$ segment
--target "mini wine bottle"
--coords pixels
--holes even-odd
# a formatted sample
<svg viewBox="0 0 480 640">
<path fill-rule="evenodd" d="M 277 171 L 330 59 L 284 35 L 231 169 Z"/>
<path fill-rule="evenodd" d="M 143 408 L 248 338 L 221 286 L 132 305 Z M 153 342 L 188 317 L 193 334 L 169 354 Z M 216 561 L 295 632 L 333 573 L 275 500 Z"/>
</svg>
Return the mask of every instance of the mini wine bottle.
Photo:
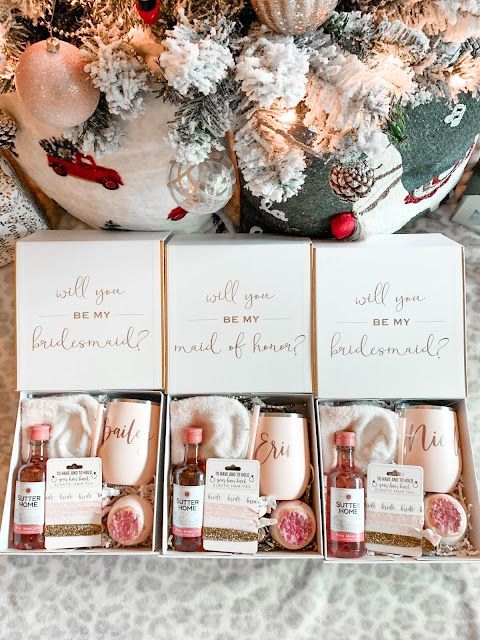
<svg viewBox="0 0 480 640">
<path fill-rule="evenodd" d="M 355 433 L 348 431 L 338 431 L 335 435 L 335 442 L 337 449 L 337 464 L 327 475 L 327 537 L 328 555 L 343 558 L 359 558 L 365 553 L 365 476 L 354 464 Z"/>
<path fill-rule="evenodd" d="M 184 462 L 175 469 L 173 475 L 173 508 L 172 521 L 173 547 L 179 551 L 192 552 L 203 551 L 202 538 L 203 510 L 205 486 L 205 478 L 204 463 L 199 458 L 199 446 L 202 441 L 203 430 L 198 427 L 189 427 L 184 430 Z"/>
<path fill-rule="evenodd" d="M 13 547 L 20 550 L 45 549 L 44 529 L 45 523 L 45 496 L 46 466 L 48 455 L 49 425 L 40 424 L 29 427 L 29 460 L 19 468 L 16 481 L 13 526 Z"/>
</svg>

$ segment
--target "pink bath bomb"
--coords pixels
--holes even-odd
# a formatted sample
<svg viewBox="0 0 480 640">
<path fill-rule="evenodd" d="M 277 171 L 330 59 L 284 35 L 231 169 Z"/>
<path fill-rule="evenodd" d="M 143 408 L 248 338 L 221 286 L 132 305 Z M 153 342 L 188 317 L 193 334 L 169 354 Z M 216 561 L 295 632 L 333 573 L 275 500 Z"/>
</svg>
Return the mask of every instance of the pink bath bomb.
<svg viewBox="0 0 480 640">
<path fill-rule="evenodd" d="M 134 494 L 118 498 L 109 512 L 107 519 L 107 526 L 108 532 L 111 538 L 123 546 L 131 546 L 140 544 L 145 541 L 152 532 L 153 528 L 153 509 L 151 504 L 144 498 Z"/>
<path fill-rule="evenodd" d="M 300 550 L 309 544 L 314 537 L 316 530 L 316 519 L 313 510 L 305 503 L 299 500 L 280 501 L 275 509 L 270 516 L 278 521 L 269 527 L 270 533 L 272 537 L 278 544 L 287 549 L 292 550 Z"/>
<path fill-rule="evenodd" d="M 441 542 L 450 545 L 454 544 L 464 536 L 467 526 L 467 516 L 464 508 L 458 500 L 447 494 L 428 494 L 425 499 L 424 505 L 425 513 L 425 526 L 433 531 L 441 537 Z"/>
</svg>

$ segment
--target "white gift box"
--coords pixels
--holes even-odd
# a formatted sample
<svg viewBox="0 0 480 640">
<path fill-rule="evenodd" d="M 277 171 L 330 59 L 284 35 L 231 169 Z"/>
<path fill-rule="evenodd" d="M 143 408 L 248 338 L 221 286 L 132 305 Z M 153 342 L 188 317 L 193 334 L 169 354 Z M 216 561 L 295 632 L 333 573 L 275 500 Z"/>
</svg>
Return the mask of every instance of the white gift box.
<svg viewBox="0 0 480 640">
<path fill-rule="evenodd" d="M 98 389 L 163 389 L 163 263 L 164 243 L 168 234 L 136 233 L 111 233 L 99 231 L 46 231 L 35 234 L 17 243 L 17 389 L 35 391 Z"/>
<path fill-rule="evenodd" d="M 161 392 L 146 392 L 135 391 L 135 397 L 153 399 L 160 404 L 160 415 L 159 434 L 155 480 L 154 526 L 152 534 L 152 546 L 107 548 L 103 547 L 72 549 L 44 550 L 16 550 L 10 546 L 11 541 L 10 535 L 13 512 L 13 505 L 16 475 L 17 470 L 22 463 L 21 452 L 21 401 L 32 395 L 24 392 L 20 393 L 19 403 L 9 471 L 7 481 L 4 506 L 0 530 L 0 553 L 27 555 L 36 554 L 68 554 L 75 555 L 88 553 L 89 554 L 155 554 L 159 552 L 161 543 L 162 511 L 162 495 L 161 486 L 163 471 L 163 450 L 164 442 L 163 419 L 165 404 L 165 395 Z M 115 397 L 124 396 L 130 396 L 130 394 L 121 392 L 115 392 Z M 34 397 L 39 397 L 44 394 L 34 394 Z M 100 392 L 90 391 L 93 395 Z"/>
<path fill-rule="evenodd" d="M 233 237 L 196 235 L 173 237 L 167 244 L 166 295 L 168 311 L 167 331 L 168 337 L 167 384 L 169 399 L 198 395 L 244 395 L 257 396 L 271 403 L 295 405 L 308 418 L 311 455 L 314 477 L 312 491 L 314 512 L 320 513 L 319 474 L 312 389 L 311 366 L 311 277 L 312 249 L 310 240 L 302 238 L 274 237 L 239 234 Z M 167 406 L 166 421 L 163 542 L 162 553 L 168 556 L 213 558 L 221 556 L 247 558 L 280 558 L 310 557 L 321 558 L 323 553 L 321 527 L 316 528 L 316 551 L 268 551 L 252 555 L 211 552 L 193 553 L 177 552 L 168 547 L 171 491 L 171 480 L 169 411 Z"/>
<path fill-rule="evenodd" d="M 321 434 L 319 405 L 325 401 L 353 401 L 374 399 L 390 401 L 403 400 L 425 400 L 453 406 L 457 413 L 463 463 L 462 475 L 467 503 L 472 505 L 470 541 L 475 549 L 480 549 L 480 504 L 469 433 L 468 419 L 465 400 L 467 393 L 466 369 L 464 251 L 462 246 L 440 234 L 377 236 L 358 243 L 317 242 L 314 247 L 315 313 L 315 390 L 318 428 Z M 328 557 L 325 504 L 323 499 L 324 547 L 327 560 L 345 562 L 379 562 L 393 560 L 385 556 L 365 556 L 361 559 L 346 560 Z M 479 558 L 424 556 L 419 561 L 461 561 Z M 320 460 L 322 479 L 329 470 L 324 468 L 320 445 Z M 396 557 L 393 561 L 412 562 L 410 558 Z"/>
<path fill-rule="evenodd" d="M 330 242 L 317 243 L 315 247 L 316 283 L 316 396 L 332 399 L 379 397 L 392 398 L 460 398 L 466 396 L 463 246 L 439 234 L 375 236 L 363 242 L 341 244 Z"/>
<path fill-rule="evenodd" d="M 153 399 L 161 404 L 156 480 L 155 521 L 151 547 L 100 548 L 57 551 L 53 553 L 157 553 L 160 543 L 158 531 L 161 526 L 161 480 L 163 473 L 163 438 L 164 379 L 164 247 L 168 233 L 116 233 L 101 231 L 44 231 L 17 242 L 16 278 L 17 282 L 17 386 L 21 394 L 0 535 L 0 551 L 30 554 L 34 551 L 19 551 L 9 548 L 13 496 L 16 472 L 21 462 L 21 401 L 27 397 L 83 391 L 94 394 Z M 52 553 L 41 549 L 38 553 Z"/>
<path fill-rule="evenodd" d="M 162 544 L 162 555 L 170 557 L 192 558 L 215 558 L 224 557 L 241 559 L 290 558 L 305 558 L 322 559 L 324 551 L 321 521 L 319 515 L 321 513 L 320 472 L 318 456 L 316 454 L 318 450 L 314 402 L 312 394 L 272 394 L 268 395 L 260 394 L 254 394 L 266 403 L 293 406 L 295 411 L 305 416 L 308 421 L 308 435 L 310 447 L 311 465 L 313 469 L 313 476 L 311 493 L 312 497 L 312 508 L 316 515 L 317 525 L 315 536 L 316 549 L 307 551 L 291 551 L 285 550 L 259 551 L 255 554 L 225 553 L 213 551 L 197 552 L 193 553 L 177 551 L 169 547 L 171 515 L 172 486 L 171 479 L 172 470 L 170 451 L 170 409 L 171 395 L 167 398 L 164 463 L 163 504 Z M 175 399 L 190 396 L 176 395 Z"/>
<path fill-rule="evenodd" d="M 242 235 L 234 236 L 174 236 L 167 246 L 168 352 L 168 391 L 173 394 L 202 393 L 311 393 L 311 242 L 305 239 Z"/>
</svg>

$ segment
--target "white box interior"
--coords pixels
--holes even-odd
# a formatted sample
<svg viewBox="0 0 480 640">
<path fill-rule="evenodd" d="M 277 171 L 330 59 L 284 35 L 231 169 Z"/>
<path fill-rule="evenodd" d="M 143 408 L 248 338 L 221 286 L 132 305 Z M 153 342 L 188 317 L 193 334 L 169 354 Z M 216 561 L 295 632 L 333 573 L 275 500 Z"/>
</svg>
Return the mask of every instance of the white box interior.
<svg viewBox="0 0 480 640">
<path fill-rule="evenodd" d="M 151 547 L 134 547 L 106 548 L 101 547 L 89 548 L 49 550 L 44 549 L 34 550 L 17 550 L 9 546 L 11 524 L 13 513 L 13 503 L 17 470 L 21 463 L 21 401 L 31 395 L 24 392 L 20 394 L 19 404 L 6 490 L 3 514 L 0 530 L 0 553 L 27 555 L 36 554 L 97 554 L 150 554 L 159 552 L 161 543 L 162 509 L 162 497 L 161 485 L 163 477 L 163 457 L 165 397 L 162 392 L 138 391 L 127 393 L 100 391 L 93 391 L 91 395 L 109 394 L 115 397 L 123 396 L 146 397 L 157 397 L 160 404 L 160 416 L 155 485 L 154 524 Z M 38 396 L 46 394 L 31 394 Z"/>
<path fill-rule="evenodd" d="M 313 506 L 317 521 L 316 537 L 317 551 L 259 551 L 255 554 L 241 554 L 207 551 L 191 553 L 176 551 L 168 547 L 168 540 L 170 535 L 171 501 L 171 476 L 172 468 L 170 462 L 170 420 L 169 407 L 171 396 L 167 397 L 167 406 L 165 414 L 165 446 L 163 498 L 163 522 L 162 555 L 167 557 L 198 558 L 234 558 L 247 559 L 258 558 L 262 559 L 269 558 L 277 558 L 288 559 L 310 557 L 323 560 L 322 511 L 320 493 L 320 486 L 321 480 L 317 454 L 318 450 L 314 403 L 312 395 L 304 394 L 270 394 L 266 395 L 256 394 L 262 399 L 271 404 L 296 403 L 306 405 L 306 411 L 303 411 L 308 419 L 311 463 L 314 470 L 314 475 L 312 488 Z M 195 393 L 187 395 L 176 395 L 175 398 L 191 397 Z"/>
<path fill-rule="evenodd" d="M 480 509 L 479 496 L 469 430 L 468 418 L 465 400 L 455 400 L 447 403 L 456 409 L 462 456 L 462 471 L 461 476 L 463 480 L 466 502 L 472 505 L 470 516 L 471 530 L 469 534 L 469 539 L 475 550 L 480 550 Z M 401 562 L 405 563 L 418 562 L 457 562 L 476 561 L 480 560 L 480 555 L 474 556 L 437 556 L 433 555 L 423 556 L 417 559 L 401 556 L 396 557 L 377 555 L 365 555 L 361 558 L 351 559 L 340 558 L 328 556 L 326 506 L 326 488 L 325 475 L 329 470 L 323 468 L 322 443 L 320 435 L 322 427 L 320 419 L 319 408 L 324 400 L 315 400 L 318 431 L 318 439 L 321 480 L 324 549 L 326 562 L 357 563 Z"/>
</svg>

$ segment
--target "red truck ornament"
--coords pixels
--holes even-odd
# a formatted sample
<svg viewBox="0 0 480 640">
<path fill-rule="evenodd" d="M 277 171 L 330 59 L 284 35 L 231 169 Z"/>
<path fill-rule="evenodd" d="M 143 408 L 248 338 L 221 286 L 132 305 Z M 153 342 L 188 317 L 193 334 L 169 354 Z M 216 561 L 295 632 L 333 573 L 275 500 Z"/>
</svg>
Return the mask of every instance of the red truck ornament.
<svg viewBox="0 0 480 640">
<path fill-rule="evenodd" d="M 56 174 L 63 177 L 68 175 L 100 184 L 105 188 L 109 190 L 115 190 L 124 184 L 118 172 L 112 169 L 98 165 L 91 155 L 85 155 L 77 151 L 72 158 L 66 159 L 47 153 L 48 163 Z"/>
</svg>

